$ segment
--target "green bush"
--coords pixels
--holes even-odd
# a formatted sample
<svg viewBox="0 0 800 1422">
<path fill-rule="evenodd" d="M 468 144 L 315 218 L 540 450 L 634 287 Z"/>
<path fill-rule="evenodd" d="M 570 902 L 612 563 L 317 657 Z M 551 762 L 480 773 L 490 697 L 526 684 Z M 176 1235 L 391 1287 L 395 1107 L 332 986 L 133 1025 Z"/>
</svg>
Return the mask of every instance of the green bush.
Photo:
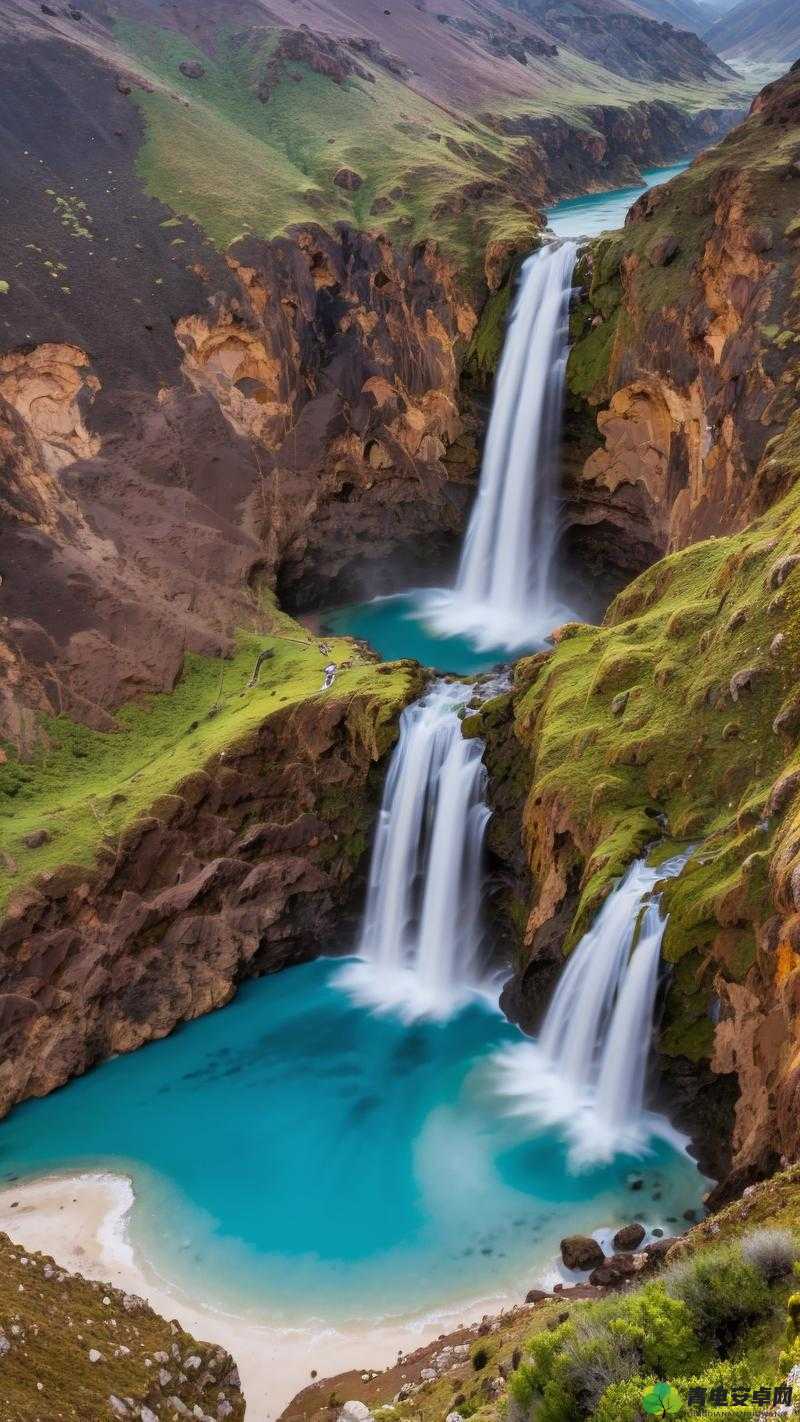
<svg viewBox="0 0 800 1422">
<path fill-rule="evenodd" d="M 731 1246 L 724 1249 L 704 1252 L 674 1266 L 664 1277 L 664 1284 L 668 1293 L 686 1304 L 699 1340 L 712 1345 L 725 1355 L 745 1325 L 770 1311 L 772 1300 L 769 1288 L 760 1272 L 745 1260 L 739 1247 Z"/>
</svg>

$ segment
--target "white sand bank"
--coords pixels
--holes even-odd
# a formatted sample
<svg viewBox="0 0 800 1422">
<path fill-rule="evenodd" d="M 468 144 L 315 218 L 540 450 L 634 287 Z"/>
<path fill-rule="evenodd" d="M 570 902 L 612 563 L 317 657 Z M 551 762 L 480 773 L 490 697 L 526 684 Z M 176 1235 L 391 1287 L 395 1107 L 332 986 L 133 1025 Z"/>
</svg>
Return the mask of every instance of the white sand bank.
<svg viewBox="0 0 800 1422">
<path fill-rule="evenodd" d="M 247 1422 L 271 1422 L 300 1390 L 311 1382 L 312 1368 L 322 1377 L 353 1368 L 381 1368 L 395 1361 L 399 1349 L 406 1353 L 430 1341 L 443 1332 L 516 1300 L 496 1298 L 420 1320 L 392 1323 L 355 1331 L 315 1328 L 291 1330 L 270 1326 L 269 1321 L 217 1310 L 208 1302 L 189 1298 L 159 1275 L 145 1260 L 137 1258 L 127 1236 L 126 1218 L 134 1200 L 132 1183 L 122 1175 L 90 1173 L 75 1176 L 57 1175 L 13 1184 L 0 1190 L 0 1229 L 28 1249 L 49 1254 L 63 1267 L 144 1297 L 164 1318 L 173 1318 L 199 1339 L 217 1342 L 230 1351 L 238 1364 L 247 1401 Z"/>
</svg>

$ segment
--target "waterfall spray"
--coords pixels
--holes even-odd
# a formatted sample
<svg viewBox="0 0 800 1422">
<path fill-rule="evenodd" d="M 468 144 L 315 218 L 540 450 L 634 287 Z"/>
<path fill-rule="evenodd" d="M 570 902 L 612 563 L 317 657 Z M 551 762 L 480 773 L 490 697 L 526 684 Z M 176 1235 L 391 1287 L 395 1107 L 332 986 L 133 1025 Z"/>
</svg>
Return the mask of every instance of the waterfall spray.
<svg viewBox="0 0 800 1422">
<path fill-rule="evenodd" d="M 512 1103 L 512 1114 L 530 1114 L 537 1122 L 564 1123 L 571 1139 L 571 1158 L 575 1165 L 612 1157 L 621 1150 L 639 1150 L 654 1120 L 642 1114 L 661 946 L 667 920 L 653 892 L 656 882 L 678 874 L 687 860 L 684 853 L 653 869 L 643 860 L 635 862 L 602 907 L 594 923 L 577 945 L 563 970 L 537 1042 L 515 1045 L 499 1055 L 500 1093 Z"/>
</svg>

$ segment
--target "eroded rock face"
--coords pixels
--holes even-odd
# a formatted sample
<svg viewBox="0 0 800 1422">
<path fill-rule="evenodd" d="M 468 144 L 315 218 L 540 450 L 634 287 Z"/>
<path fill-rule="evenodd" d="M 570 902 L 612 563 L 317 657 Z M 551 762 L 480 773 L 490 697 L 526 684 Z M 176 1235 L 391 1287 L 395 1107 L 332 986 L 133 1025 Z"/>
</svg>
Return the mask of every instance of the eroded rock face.
<svg viewBox="0 0 800 1422">
<path fill-rule="evenodd" d="M 2 731 L 16 736 L 26 707 L 61 709 L 94 725 L 109 725 L 108 711 L 138 691 L 172 686 L 186 651 L 225 652 L 234 627 L 248 621 L 254 591 L 278 584 L 287 603 L 314 606 L 387 587 L 394 557 L 405 557 L 408 570 L 436 561 L 455 545 L 470 497 L 475 459 L 457 402 L 459 366 L 477 316 L 433 243 L 402 253 L 380 236 L 306 228 L 276 242 L 242 241 L 219 266 L 198 266 L 203 281 L 225 280 L 206 304 L 174 321 L 174 367 L 133 384 L 112 351 L 94 364 L 79 347 L 47 343 L 0 358 L 0 446 L 6 492 L 0 535 L 0 645 L 14 673 L 1 695 Z"/>
<path fill-rule="evenodd" d="M 642 566 L 656 552 L 667 552 L 703 538 L 745 526 L 781 493 L 769 480 L 769 464 L 756 471 L 769 441 L 784 427 L 791 404 L 787 369 L 792 357 L 792 305 L 798 254 L 793 222 L 797 202 L 791 163 L 800 146 L 800 129 L 792 102 L 800 86 L 796 73 L 766 90 L 747 123 L 670 185 L 647 192 L 632 209 L 623 234 L 593 244 L 582 330 L 570 360 L 572 390 L 598 407 L 596 448 L 586 436 L 583 463 L 570 467 L 570 517 L 580 546 L 595 544 L 622 568 Z M 770 165 L 765 155 L 777 151 L 777 160 Z"/>
<path fill-rule="evenodd" d="M 375 739 L 375 709 L 367 696 L 347 700 L 315 700 L 270 716 L 247 740 L 192 775 L 119 838 L 105 846 L 95 870 L 68 865 L 18 892 L 0 925 L 0 1114 L 25 1097 L 44 1094 L 103 1058 L 166 1035 L 176 1024 L 226 1004 L 244 978 L 278 970 L 335 944 L 344 927 L 342 915 L 356 884 L 381 786 L 375 760 L 387 747 Z M 409 698 L 421 689 L 411 678 Z"/>
</svg>

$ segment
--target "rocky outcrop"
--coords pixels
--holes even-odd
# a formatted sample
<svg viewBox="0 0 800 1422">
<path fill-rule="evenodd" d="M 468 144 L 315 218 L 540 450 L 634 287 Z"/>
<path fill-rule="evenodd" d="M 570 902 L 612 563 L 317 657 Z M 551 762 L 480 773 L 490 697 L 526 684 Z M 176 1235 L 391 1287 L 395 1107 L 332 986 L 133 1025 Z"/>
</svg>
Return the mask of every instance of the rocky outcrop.
<svg viewBox="0 0 800 1422">
<path fill-rule="evenodd" d="M 463 524 L 476 457 L 457 403 L 459 363 L 476 318 L 452 268 L 432 243 L 401 254 L 383 237 L 303 228 L 276 242 L 241 241 L 222 266 L 213 258 L 204 279 L 225 284 L 176 320 L 157 385 L 143 368 L 133 389 L 113 347 L 98 338 L 93 362 L 77 345 L 42 343 L 0 360 L 0 448 L 7 491 L 0 540 L 0 642 L 16 673 L 4 690 L 4 733 L 16 736 L 26 708 L 60 710 L 102 726 L 104 714 L 133 692 L 172 686 L 186 651 L 228 651 L 233 628 L 251 620 L 254 596 L 277 583 L 285 600 L 298 606 L 335 602 L 358 592 L 375 591 L 445 554 Z"/>
<path fill-rule="evenodd" d="M 21 1422 L 38 1417 L 72 1417 L 150 1422 L 162 1417 L 201 1418 L 211 1422 L 242 1422 L 246 1406 L 235 1361 L 223 1348 L 195 1339 L 176 1323 L 160 1318 L 143 1299 L 108 1285 L 65 1272 L 51 1257 L 24 1249 L 0 1233 L 0 1358 L 3 1370 L 4 1405 L 8 1414 Z"/>
<path fill-rule="evenodd" d="M 0 1113 L 28 1096 L 45 1094 L 100 1059 L 167 1034 L 176 1024 L 225 1004 L 242 980 L 307 959 L 348 931 L 345 911 L 358 881 L 379 790 L 378 763 L 394 733 L 380 697 L 359 694 L 330 699 L 316 698 L 270 716 L 252 733 L 188 776 L 119 835 L 104 837 L 94 868 L 69 864 L 41 875 L 13 895 L 0 927 Z M 397 706 L 420 689 L 412 667 Z"/>
<path fill-rule="evenodd" d="M 642 169 L 664 165 L 701 150 L 722 139 L 744 116 L 744 109 L 710 109 L 691 116 L 667 100 L 643 100 L 628 107 L 587 105 L 582 112 L 585 123 L 578 128 L 559 116 L 527 115 L 488 117 L 496 131 L 529 140 L 520 150 L 520 160 L 539 202 L 544 205 L 572 196 L 640 182 Z"/>
<path fill-rule="evenodd" d="M 652 556 L 731 529 L 743 528 L 779 495 L 768 461 L 759 462 L 770 440 L 783 430 L 792 405 L 789 373 L 796 339 L 797 189 L 800 178 L 800 74 L 793 73 L 763 92 L 747 122 L 670 184 L 645 194 L 631 211 L 624 232 L 592 244 L 582 271 L 586 294 L 575 315 L 576 337 L 568 375 L 575 402 L 599 407 L 596 436 L 582 427 L 583 462 L 571 465 L 570 510 L 573 546 L 592 548 L 625 570 L 643 566 Z"/>
</svg>

